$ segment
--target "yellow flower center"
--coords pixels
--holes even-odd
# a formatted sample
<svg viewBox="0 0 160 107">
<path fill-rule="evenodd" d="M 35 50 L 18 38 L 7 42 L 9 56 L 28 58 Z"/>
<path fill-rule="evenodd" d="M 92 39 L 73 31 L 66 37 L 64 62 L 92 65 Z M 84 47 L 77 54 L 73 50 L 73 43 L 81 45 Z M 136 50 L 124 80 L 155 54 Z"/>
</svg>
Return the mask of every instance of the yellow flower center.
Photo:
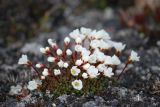
<svg viewBox="0 0 160 107">
<path fill-rule="evenodd" d="M 73 75 L 77 73 L 76 72 L 75 70 L 71 70 L 71 72 Z"/>
<path fill-rule="evenodd" d="M 79 86 L 80 85 L 79 82 L 75 82 L 75 86 Z"/>
</svg>

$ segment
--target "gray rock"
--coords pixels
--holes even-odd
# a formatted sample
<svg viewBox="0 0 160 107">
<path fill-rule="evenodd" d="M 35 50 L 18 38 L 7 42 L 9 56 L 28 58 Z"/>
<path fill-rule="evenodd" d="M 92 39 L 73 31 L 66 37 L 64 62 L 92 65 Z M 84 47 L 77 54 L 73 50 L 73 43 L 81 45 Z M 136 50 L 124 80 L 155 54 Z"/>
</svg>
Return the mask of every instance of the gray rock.
<svg viewBox="0 0 160 107">
<path fill-rule="evenodd" d="M 89 101 L 85 103 L 81 106 L 84 107 L 97 107 L 96 104 L 96 102 L 94 101 Z"/>
</svg>

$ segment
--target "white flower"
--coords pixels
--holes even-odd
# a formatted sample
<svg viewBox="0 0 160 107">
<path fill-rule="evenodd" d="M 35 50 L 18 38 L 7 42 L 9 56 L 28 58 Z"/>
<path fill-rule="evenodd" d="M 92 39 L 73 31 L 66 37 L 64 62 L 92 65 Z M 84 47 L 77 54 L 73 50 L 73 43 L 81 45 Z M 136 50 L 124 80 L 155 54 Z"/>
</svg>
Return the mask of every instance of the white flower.
<svg viewBox="0 0 160 107">
<path fill-rule="evenodd" d="M 100 49 L 108 49 L 112 47 L 110 44 L 105 42 L 106 41 L 101 40 L 99 44 Z"/>
<path fill-rule="evenodd" d="M 91 48 L 95 49 L 99 47 L 100 45 L 100 41 L 98 40 L 92 40 L 90 43 Z"/>
<path fill-rule="evenodd" d="M 81 90 L 83 87 L 82 81 L 80 80 L 74 80 L 72 83 L 73 88 L 77 90 Z"/>
<path fill-rule="evenodd" d="M 64 68 L 68 68 L 68 66 L 69 66 L 67 62 L 65 62 L 63 66 Z"/>
<path fill-rule="evenodd" d="M 79 66 L 84 62 L 80 59 L 76 61 L 75 64 L 75 65 Z"/>
<path fill-rule="evenodd" d="M 82 76 L 85 80 L 86 79 L 88 78 L 88 74 L 87 73 L 83 73 Z"/>
<path fill-rule="evenodd" d="M 80 33 L 79 29 L 75 29 L 77 30 L 72 30 L 74 31 L 70 33 L 69 36 L 74 39 L 76 40 L 77 37 L 78 39 L 78 37 L 82 39 L 80 40 L 84 40 L 86 36 Z"/>
<path fill-rule="evenodd" d="M 75 29 L 77 30 L 72 30 L 74 31 L 70 33 L 69 36 L 74 39 L 76 39 L 80 34 L 79 29 Z"/>
<path fill-rule="evenodd" d="M 106 57 L 104 53 L 100 52 L 97 54 L 97 60 L 101 62 L 104 62 L 105 61 L 105 57 Z"/>
<path fill-rule="evenodd" d="M 48 39 L 48 44 L 54 48 L 58 46 L 57 45 L 55 41 L 54 43 L 52 39 Z"/>
<path fill-rule="evenodd" d="M 48 69 L 46 68 L 44 68 L 43 73 L 42 71 L 43 76 L 48 76 L 49 74 Z"/>
<path fill-rule="evenodd" d="M 87 55 L 83 55 L 82 58 L 83 61 L 86 62 L 89 60 L 89 56 Z"/>
<path fill-rule="evenodd" d="M 57 63 L 60 68 L 62 68 L 64 66 L 64 62 L 61 60 Z"/>
<path fill-rule="evenodd" d="M 97 69 L 101 72 L 103 72 L 108 68 L 104 65 L 106 64 L 99 64 L 97 67 Z"/>
<path fill-rule="evenodd" d="M 103 30 L 98 30 L 100 31 L 96 32 L 96 34 L 95 38 L 98 39 L 102 39 L 106 40 L 110 39 L 110 37 L 108 33 L 104 30 L 102 29 Z"/>
<path fill-rule="evenodd" d="M 54 75 L 56 76 L 61 74 L 61 71 L 58 69 L 54 69 Z"/>
<path fill-rule="evenodd" d="M 50 48 L 48 47 L 45 48 L 41 47 L 40 50 L 41 53 L 45 54 L 50 51 Z"/>
<path fill-rule="evenodd" d="M 54 62 L 55 61 L 55 57 L 51 57 L 51 56 L 47 58 L 47 61 L 50 62 Z"/>
<path fill-rule="evenodd" d="M 90 35 L 90 34 L 92 30 L 88 28 L 82 27 L 81 26 L 80 31 L 81 33 L 86 36 Z"/>
<path fill-rule="evenodd" d="M 112 57 L 110 56 L 105 56 L 105 62 L 103 62 L 107 65 L 112 65 L 113 63 L 112 64 L 113 60 L 112 62 Z"/>
<path fill-rule="evenodd" d="M 78 76 L 79 72 L 80 74 L 80 69 L 77 68 L 77 66 L 73 66 L 71 69 L 71 74 L 74 76 Z"/>
<path fill-rule="evenodd" d="M 93 30 L 90 34 L 89 36 L 88 34 L 88 38 L 92 40 L 96 38 L 96 35 L 97 31 L 95 30 Z"/>
<path fill-rule="evenodd" d="M 94 54 L 93 54 L 89 56 L 89 58 L 88 62 L 94 64 L 92 63 L 96 63 L 97 59 L 96 55 Z"/>
<path fill-rule="evenodd" d="M 129 60 L 134 61 L 139 61 L 140 58 L 136 52 L 132 50 L 131 53 Z"/>
<path fill-rule="evenodd" d="M 56 44 L 55 41 L 54 43 L 52 39 L 48 39 L 48 44 L 51 46 L 56 46 Z"/>
<path fill-rule="evenodd" d="M 122 42 L 113 42 L 113 45 L 117 52 L 121 52 L 123 49 L 124 51 L 124 49 L 126 45 L 121 43 Z"/>
<path fill-rule="evenodd" d="M 56 55 L 62 55 L 62 53 L 63 53 L 61 49 L 57 49 L 56 53 L 58 54 Z"/>
<path fill-rule="evenodd" d="M 46 52 L 45 48 L 41 47 L 40 50 L 41 53 L 45 54 Z"/>
<path fill-rule="evenodd" d="M 84 70 L 86 70 L 91 66 L 89 65 L 91 64 L 87 63 L 82 66 Z"/>
<path fill-rule="evenodd" d="M 117 65 L 121 64 L 121 62 L 119 58 L 115 55 L 113 56 L 112 57 L 112 63 L 113 65 Z"/>
<path fill-rule="evenodd" d="M 70 38 L 69 37 L 65 37 L 64 42 L 65 44 L 69 44 L 70 42 Z"/>
<path fill-rule="evenodd" d="M 90 51 L 85 48 L 82 47 L 81 51 L 82 55 L 86 55 L 89 56 L 90 55 Z"/>
<path fill-rule="evenodd" d="M 75 45 L 75 51 L 80 52 L 81 52 L 82 48 L 82 46 L 80 45 Z"/>
<path fill-rule="evenodd" d="M 85 63 L 86 62 L 89 60 L 90 50 L 89 52 L 86 48 L 82 48 L 81 55 L 82 53 L 82 59 Z"/>
<path fill-rule="evenodd" d="M 76 41 L 77 44 L 81 44 L 82 43 L 82 39 L 79 37 L 77 37 L 75 41 Z"/>
<path fill-rule="evenodd" d="M 99 50 L 100 49 L 95 49 L 94 53 L 96 56 L 98 61 L 103 62 L 105 59 L 106 55 Z"/>
<path fill-rule="evenodd" d="M 28 59 L 27 55 L 22 55 L 18 62 L 18 64 L 28 64 Z"/>
<path fill-rule="evenodd" d="M 40 86 L 42 84 L 40 80 L 31 80 L 33 81 L 29 81 L 28 84 L 27 88 L 32 91 L 33 90 L 37 89 L 39 84 Z"/>
<path fill-rule="evenodd" d="M 111 77 L 115 74 L 112 72 L 112 68 L 110 67 L 108 68 L 106 68 L 108 69 L 104 71 L 104 75 L 110 78 Z"/>
<path fill-rule="evenodd" d="M 12 86 L 11 85 L 9 94 L 12 95 L 16 95 L 20 93 L 22 89 L 22 86 L 18 85 L 16 86 Z"/>
<path fill-rule="evenodd" d="M 95 78 L 99 75 L 98 70 L 99 69 L 95 68 L 96 67 L 91 65 L 87 70 L 87 74 L 88 73 L 90 78 Z"/>
<path fill-rule="evenodd" d="M 72 55 L 72 52 L 69 48 L 68 50 L 67 48 L 66 53 L 68 56 Z"/>
</svg>

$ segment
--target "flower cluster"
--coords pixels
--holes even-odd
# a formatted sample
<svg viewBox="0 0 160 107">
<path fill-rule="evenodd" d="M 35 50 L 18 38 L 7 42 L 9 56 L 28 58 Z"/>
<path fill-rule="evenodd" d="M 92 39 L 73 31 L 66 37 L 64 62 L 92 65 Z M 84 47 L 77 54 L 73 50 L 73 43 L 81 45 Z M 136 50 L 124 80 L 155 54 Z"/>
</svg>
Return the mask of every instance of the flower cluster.
<svg viewBox="0 0 160 107">
<path fill-rule="evenodd" d="M 22 55 L 22 56 L 19 60 L 18 64 L 24 64 L 29 66 L 33 68 L 38 76 L 39 80 L 33 80 L 29 82 L 27 88 L 32 91 L 33 90 L 38 89 L 38 87 L 44 87 L 48 89 L 46 90 L 53 90 L 53 91 L 57 89 L 57 91 L 60 85 L 64 85 L 60 82 L 62 81 L 65 83 L 70 83 L 66 85 L 71 85 L 71 91 L 73 88 L 77 91 L 87 87 L 91 80 L 95 80 L 98 81 L 105 78 L 110 79 L 111 77 L 119 79 L 122 74 L 129 63 L 131 63 L 135 61 L 139 61 L 139 57 L 135 51 L 132 51 L 131 54 L 126 62 L 126 66 L 125 67 L 120 74 L 116 74 L 116 70 L 117 66 L 121 64 L 120 56 L 126 45 L 119 42 L 112 41 L 109 35 L 106 31 L 102 30 L 96 31 L 98 30 L 94 30 L 87 28 L 82 27 L 82 28 L 74 30 L 74 31 L 69 34 L 69 37 L 64 38 L 64 47 L 62 48 L 59 47 L 56 42 L 51 39 L 48 39 L 48 42 L 49 46 L 40 48 L 40 52 L 45 55 L 46 55 L 48 63 L 49 64 L 38 63 L 34 65 L 27 57 L 26 55 Z M 100 83 L 96 82 L 95 85 L 99 84 Z M 47 83 L 47 85 L 45 84 L 43 83 Z M 50 83 L 47 82 L 49 81 Z"/>
</svg>

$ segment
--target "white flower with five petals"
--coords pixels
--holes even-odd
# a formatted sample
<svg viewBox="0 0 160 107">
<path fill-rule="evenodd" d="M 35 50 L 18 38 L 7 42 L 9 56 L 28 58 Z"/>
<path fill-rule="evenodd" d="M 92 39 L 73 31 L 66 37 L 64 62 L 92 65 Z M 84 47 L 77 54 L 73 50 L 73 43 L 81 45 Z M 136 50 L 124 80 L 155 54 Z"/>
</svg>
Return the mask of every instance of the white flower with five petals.
<svg viewBox="0 0 160 107">
<path fill-rule="evenodd" d="M 81 90 L 83 87 L 82 81 L 80 80 L 74 80 L 72 83 L 73 88 L 77 90 Z"/>
</svg>

